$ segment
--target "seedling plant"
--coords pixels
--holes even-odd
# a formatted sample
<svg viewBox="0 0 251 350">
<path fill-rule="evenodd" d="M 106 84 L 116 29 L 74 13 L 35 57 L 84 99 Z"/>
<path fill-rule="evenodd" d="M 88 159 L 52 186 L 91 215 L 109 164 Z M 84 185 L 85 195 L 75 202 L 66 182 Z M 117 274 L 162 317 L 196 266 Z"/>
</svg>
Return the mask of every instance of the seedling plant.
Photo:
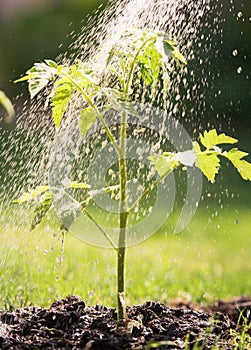
<svg viewBox="0 0 251 350">
<path fill-rule="evenodd" d="M 127 143 L 130 136 L 128 132 L 128 119 L 130 114 L 141 120 L 134 103 L 140 101 L 140 94 L 135 94 L 135 87 L 148 92 L 148 96 L 154 98 L 160 89 L 163 102 L 167 99 L 170 82 L 170 71 L 187 64 L 185 58 L 179 51 L 174 41 L 169 39 L 165 34 L 134 28 L 126 31 L 110 44 L 101 46 L 97 55 L 87 62 L 78 61 L 73 64 L 59 64 L 49 59 L 41 63 L 37 63 L 17 82 L 28 81 L 30 95 L 32 99 L 45 88 L 50 89 L 49 99 L 52 110 L 52 117 L 57 133 L 59 133 L 69 108 L 73 108 L 81 103 L 81 110 L 78 114 L 78 125 L 80 134 L 83 138 L 97 120 L 101 125 L 117 154 L 119 183 L 115 186 L 100 189 L 96 189 L 96 193 L 104 192 L 112 194 L 113 190 L 118 190 L 119 212 L 119 231 L 118 244 L 114 245 L 103 229 L 99 232 L 109 240 L 117 254 L 117 291 L 118 321 L 122 322 L 126 318 L 124 301 L 125 283 L 124 279 L 125 270 L 126 237 L 129 218 L 150 192 L 156 189 L 157 185 L 178 168 L 184 169 L 189 166 L 194 166 L 200 169 L 209 181 L 214 182 L 220 167 L 221 158 L 227 158 L 239 172 L 242 178 L 251 181 L 251 164 L 244 159 L 247 153 L 234 148 L 223 151 L 219 146 L 226 144 L 235 144 L 238 140 L 223 133 L 218 134 L 215 129 L 203 132 L 199 136 L 199 141 L 194 141 L 192 149 L 182 152 L 167 150 L 163 153 L 149 154 L 150 168 L 156 172 L 150 181 L 132 205 L 128 200 L 128 180 Z M 21 203 L 35 200 L 38 204 L 35 209 L 35 215 L 32 224 L 32 228 L 38 225 L 53 205 L 54 195 L 49 185 L 35 187 L 22 195 L 14 202 Z M 82 211 L 90 220 L 95 221 L 85 204 L 93 199 L 93 188 L 91 196 L 88 183 L 71 180 L 64 188 L 73 188 L 87 191 L 87 198 L 82 203 Z M 117 111 L 120 115 L 119 134 L 115 134 L 106 119 L 106 112 L 112 109 Z M 70 119 L 64 128 L 71 127 Z"/>
</svg>

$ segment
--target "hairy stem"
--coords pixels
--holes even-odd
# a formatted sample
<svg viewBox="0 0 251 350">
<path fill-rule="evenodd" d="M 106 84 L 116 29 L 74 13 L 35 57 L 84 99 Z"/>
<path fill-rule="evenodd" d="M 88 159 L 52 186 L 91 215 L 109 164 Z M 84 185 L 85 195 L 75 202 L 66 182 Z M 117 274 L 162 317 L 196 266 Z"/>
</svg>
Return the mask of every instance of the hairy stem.
<svg viewBox="0 0 251 350">
<path fill-rule="evenodd" d="M 120 190 L 120 222 L 119 243 L 117 253 L 117 291 L 118 313 L 118 322 L 122 322 L 126 317 L 124 314 L 124 310 L 122 302 L 122 298 L 124 299 L 125 288 L 124 281 L 125 276 L 125 272 L 126 232 L 128 216 L 127 203 L 127 168 L 126 161 L 127 125 L 127 116 L 126 112 L 122 112 L 120 135 L 120 143 L 119 166 Z M 152 38 L 145 41 L 140 47 L 137 51 L 131 63 L 126 84 L 124 79 L 122 86 L 126 97 L 128 98 L 133 76 L 134 71 L 137 59 L 141 51 L 148 42 L 152 40 Z"/>
<path fill-rule="evenodd" d="M 119 167 L 120 189 L 120 224 L 119 241 L 117 253 L 117 290 L 118 312 L 118 320 L 119 322 L 123 321 L 125 315 L 124 314 L 123 306 L 122 304 L 120 295 L 124 293 L 125 258 L 125 252 L 126 232 L 127 220 L 128 216 L 127 209 L 127 177 L 126 154 L 126 137 L 127 119 L 127 115 L 123 111 L 121 120 L 120 141 L 120 146 L 121 154 L 119 160 Z"/>
</svg>

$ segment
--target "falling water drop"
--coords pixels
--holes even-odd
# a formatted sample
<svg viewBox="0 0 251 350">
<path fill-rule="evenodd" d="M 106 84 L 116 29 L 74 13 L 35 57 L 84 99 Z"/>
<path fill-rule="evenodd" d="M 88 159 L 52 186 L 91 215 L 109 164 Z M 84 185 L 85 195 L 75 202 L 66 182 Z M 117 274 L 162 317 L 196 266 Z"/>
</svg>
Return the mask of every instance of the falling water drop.
<svg viewBox="0 0 251 350">
<path fill-rule="evenodd" d="M 238 67 L 237 70 L 238 75 L 239 74 L 242 73 L 242 67 Z"/>
<path fill-rule="evenodd" d="M 237 56 L 238 54 L 238 50 L 236 49 L 235 48 L 232 52 L 233 57 L 234 56 Z"/>
</svg>

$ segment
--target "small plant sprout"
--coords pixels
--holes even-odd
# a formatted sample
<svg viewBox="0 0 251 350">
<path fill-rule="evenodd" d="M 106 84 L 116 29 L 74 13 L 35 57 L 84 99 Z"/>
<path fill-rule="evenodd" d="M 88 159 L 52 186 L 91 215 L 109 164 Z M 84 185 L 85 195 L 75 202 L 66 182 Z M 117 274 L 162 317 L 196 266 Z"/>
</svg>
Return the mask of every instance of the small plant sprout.
<svg viewBox="0 0 251 350">
<path fill-rule="evenodd" d="M 131 130 L 128 126 L 128 116 L 132 115 L 140 121 L 140 114 L 133 104 L 142 101 L 142 96 L 147 96 L 148 100 L 154 99 L 161 89 L 162 107 L 165 106 L 170 80 L 170 71 L 186 65 L 186 60 L 177 48 L 176 43 L 164 34 L 134 28 L 126 31 L 110 44 L 104 44 L 94 58 L 87 62 L 78 61 L 73 65 L 59 64 L 50 60 L 35 64 L 19 82 L 28 81 L 30 95 L 32 99 L 46 87 L 50 90 L 49 98 L 52 111 L 52 117 L 58 134 L 63 124 L 65 128 L 70 127 L 72 120 L 72 116 L 66 124 L 63 123 L 69 109 L 77 109 L 78 123 L 80 134 L 83 138 L 97 121 L 101 124 L 103 130 L 116 153 L 118 166 L 116 170 L 118 183 L 107 187 L 93 189 L 88 183 L 69 180 L 65 187 L 84 192 L 86 196 L 85 200 L 81 202 L 83 214 L 95 223 L 95 219 L 88 210 L 88 205 L 99 193 L 105 193 L 112 196 L 117 193 L 116 197 L 119 203 L 118 223 L 119 235 L 116 246 L 102 227 L 96 222 L 96 226 L 111 244 L 117 254 L 117 291 L 118 321 L 122 322 L 126 319 L 124 301 L 125 284 L 124 280 L 125 268 L 126 237 L 129 218 L 142 201 L 155 189 L 159 183 L 179 167 L 198 167 L 210 182 L 214 182 L 220 167 L 221 158 L 227 158 L 239 172 L 242 178 L 246 180 L 251 180 L 251 165 L 244 158 L 248 154 L 235 148 L 224 151 L 221 147 L 226 144 L 236 144 L 237 140 L 223 133 L 218 134 L 216 130 L 204 131 L 194 143 L 192 149 L 183 152 L 169 151 L 149 155 L 151 170 L 154 174 L 141 192 L 137 199 L 132 203 L 128 200 L 128 184 L 132 179 L 128 176 L 127 145 Z M 39 186 L 14 201 L 18 204 L 40 198 L 39 204 L 35 209 L 35 215 L 32 225 L 32 229 L 38 224 L 53 205 L 54 197 L 53 189 L 48 186 Z M 110 110 L 119 112 L 120 120 L 117 134 L 108 124 L 105 113 Z M 140 93 L 135 93 L 136 86 Z"/>
</svg>

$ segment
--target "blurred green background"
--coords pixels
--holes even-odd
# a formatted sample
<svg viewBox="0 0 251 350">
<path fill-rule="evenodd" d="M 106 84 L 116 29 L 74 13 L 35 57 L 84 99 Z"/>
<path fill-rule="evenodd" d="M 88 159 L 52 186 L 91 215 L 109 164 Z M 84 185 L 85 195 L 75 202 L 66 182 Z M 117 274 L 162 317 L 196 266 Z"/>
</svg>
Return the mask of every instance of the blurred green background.
<svg viewBox="0 0 251 350">
<path fill-rule="evenodd" d="M 0 0 L 0 88 L 8 93 L 10 97 L 14 98 L 18 94 L 23 93 L 27 95 L 26 86 L 14 85 L 13 81 L 31 67 L 34 62 L 42 60 L 46 58 L 56 58 L 61 52 L 66 51 L 71 41 L 70 34 L 72 31 L 79 33 L 81 29 L 85 24 L 87 15 L 97 9 L 106 4 L 107 0 L 17 0 Z"/>
</svg>

